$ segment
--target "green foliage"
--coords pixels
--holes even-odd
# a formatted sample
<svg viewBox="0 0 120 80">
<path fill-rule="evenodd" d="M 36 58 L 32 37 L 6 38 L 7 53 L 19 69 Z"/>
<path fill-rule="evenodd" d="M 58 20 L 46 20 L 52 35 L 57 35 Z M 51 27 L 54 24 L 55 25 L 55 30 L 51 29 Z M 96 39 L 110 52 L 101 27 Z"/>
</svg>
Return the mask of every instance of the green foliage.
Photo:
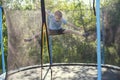
<svg viewBox="0 0 120 80">
<path fill-rule="evenodd" d="M 120 1 L 118 0 L 113 0 L 115 1 L 111 0 L 107 0 L 110 2 L 106 2 L 103 7 L 102 6 L 105 16 L 104 14 L 105 20 L 105 29 L 106 33 L 105 38 L 105 42 L 106 48 L 105 46 L 106 51 L 105 52 L 106 56 L 104 57 L 108 57 L 106 59 L 106 63 L 111 64 L 117 65 L 120 66 L 120 62 L 119 64 L 120 58 L 120 54 L 119 56 L 120 50 L 120 45 L 119 47 L 120 43 L 120 32 L 119 34 L 120 30 L 120 23 L 119 25 L 120 19 L 120 14 L 119 16 L 120 12 L 120 5 L 119 7 Z"/>
<path fill-rule="evenodd" d="M 20 10 L 34 10 L 40 8 L 40 2 L 37 0 L 7 0 L 5 1 L 6 5 L 5 7 L 7 7 L 7 9 Z"/>
<path fill-rule="evenodd" d="M 0 7 L 2 5 L 2 1 L 0 1 Z"/>
</svg>

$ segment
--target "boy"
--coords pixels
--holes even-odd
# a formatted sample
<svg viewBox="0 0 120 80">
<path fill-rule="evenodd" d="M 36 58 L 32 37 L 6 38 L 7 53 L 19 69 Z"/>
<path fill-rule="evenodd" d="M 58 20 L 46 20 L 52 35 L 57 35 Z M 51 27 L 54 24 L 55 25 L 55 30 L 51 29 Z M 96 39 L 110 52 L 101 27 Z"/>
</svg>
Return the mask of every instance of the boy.
<svg viewBox="0 0 120 80">
<path fill-rule="evenodd" d="M 80 33 L 72 30 L 67 29 L 63 29 L 62 26 L 62 24 L 65 24 L 72 27 L 77 27 L 72 24 L 67 22 L 62 16 L 62 12 L 58 10 L 58 11 L 55 12 L 54 15 L 47 12 L 48 18 L 48 30 L 49 28 L 48 32 L 50 35 L 59 34 L 71 34 L 69 33 L 73 34 L 80 35 Z"/>
<path fill-rule="evenodd" d="M 55 11 L 54 15 L 46 11 L 46 13 L 48 17 L 48 33 L 49 35 L 53 35 L 66 34 L 71 34 L 82 35 L 78 32 L 73 30 L 68 29 L 64 29 L 62 28 L 62 24 L 66 24 L 64 25 L 70 26 L 75 28 L 76 26 L 66 21 L 62 16 L 63 16 L 61 11 L 57 10 L 58 11 Z M 39 33 L 37 34 L 30 39 L 25 39 L 25 41 L 31 41 L 31 40 L 36 38 L 41 34 Z M 83 34 L 82 36 L 87 36 L 87 34 Z"/>
</svg>

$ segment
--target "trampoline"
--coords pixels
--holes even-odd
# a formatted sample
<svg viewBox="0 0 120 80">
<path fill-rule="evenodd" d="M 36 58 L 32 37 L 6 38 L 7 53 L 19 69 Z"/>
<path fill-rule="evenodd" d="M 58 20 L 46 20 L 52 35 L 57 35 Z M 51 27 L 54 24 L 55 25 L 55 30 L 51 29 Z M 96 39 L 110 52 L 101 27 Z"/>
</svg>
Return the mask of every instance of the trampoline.
<svg viewBox="0 0 120 80">
<path fill-rule="evenodd" d="M 46 0 L 41 0 L 41 11 L 40 13 L 39 8 L 35 10 L 26 11 L 22 10 L 11 10 L 4 7 L 3 8 L 5 12 L 7 25 L 8 33 L 8 50 L 7 65 L 7 69 L 5 70 L 4 58 L 4 54 L 2 52 L 3 73 L 5 73 L 0 76 L 0 80 L 10 80 L 120 80 L 120 67 L 114 66 L 115 65 L 102 64 L 101 61 L 101 41 L 100 22 L 100 0 L 96 0 L 96 13 L 94 11 L 94 13 L 96 17 L 97 40 L 96 50 L 97 54 L 97 62 L 95 63 L 74 63 L 70 62 L 66 63 L 54 63 L 53 59 L 53 55 L 55 55 L 55 53 L 52 53 L 52 46 L 53 48 L 51 41 L 50 41 L 52 37 L 50 35 L 50 39 L 47 30 L 46 18 L 45 11 L 45 5 L 44 1 Z M 36 44 L 32 41 L 31 43 L 25 43 L 23 39 L 24 38 L 29 37 L 39 31 L 41 31 L 41 38 L 40 43 L 42 44 Z M 63 58 L 67 58 L 68 56 L 72 59 L 74 53 L 69 53 L 70 51 L 69 52 L 68 50 L 68 55 Z M 61 49 L 57 51 L 62 54 L 61 55 L 63 55 L 66 50 Z M 75 47 L 75 48 L 77 56 L 81 57 L 79 54 L 79 51 L 77 54 L 77 47 Z M 48 61 L 46 60 L 45 64 L 44 62 L 44 58 L 49 58 L 48 59 Z M 48 55 L 43 57 L 43 53 Z M 0 12 L 2 13 L 2 7 Z M 59 58 L 59 54 L 56 55 L 58 55 L 57 58 Z M 56 48 L 60 47 L 58 46 L 58 44 Z M 69 44 L 68 45 L 66 48 L 68 48 Z M 72 48 L 68 49 L 71 50 L 72 50 Z M 55 59 L 57 57 L 55 56 L 54 56 Z M 61 56 L 60 60 L 61 58 L 64 56 Z M 2 23 L 2 22 L 0 23 L 1 25 Z M 66 46 L 66 45 L 67 44 L 63 45 Z M 93 49 L 90 47 L 89 47 L 89 48 Z M 2 47 L 3 49 L 3 44 Z M 85 50 L 87 53 L 86 49 Z"/>
<path fill-rule="evenodd" d="M 68 63 L 70 64 L 62 63 L 57 63 L 55 64 L 54 64 L 51 66 L 52 70 L 52 79 L 55 80 L 97 80 L 97 66 L 96 64 L 88 63 L 89 64 L 85 63 L 70 63 L 72 64 Z M 9 80 L 41 80 L 40 72 L 41 72 L 41 66 L 39 65 L 36 65 L 32 66 L 21 68 L 18 70 L 16 70 L 9 72 Z M 102 65 L 102 80 L 120 80 L 120 68 L 116 66 L 110 65 Z M 51 71 L 49 69 L 49 64 L 45 64 L 43 67 L 43 78 L 42 80 L 51 80 Z"/>
</svg>

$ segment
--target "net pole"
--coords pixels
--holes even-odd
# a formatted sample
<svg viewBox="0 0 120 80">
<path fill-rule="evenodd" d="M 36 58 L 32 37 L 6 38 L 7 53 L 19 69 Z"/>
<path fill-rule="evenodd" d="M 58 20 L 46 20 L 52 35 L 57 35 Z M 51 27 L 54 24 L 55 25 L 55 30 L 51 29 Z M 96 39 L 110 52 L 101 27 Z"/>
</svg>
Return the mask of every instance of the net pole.
<svg viewBox="0 0 120 80">
<path fill-rule="evenodd" d="M 50 54 L 50 63 L 52 66 L 52 36 L 49 36 L 49 42 Z"/>
<path fill-rule="evenodd" d="M 3 34 L 2 29 L 2 7 L 0 7 L 0 36 L 1 42 L 0 40 L 1 44 L 1 48 L 2 58 L 2 72 L 5 73 L 6 72 L 5 68 L 5 64 L 4 51 L 4 47 L 3 40 L 3 36 L 2 32 Z"/>
<path fill-rule="evenodd" d="M 97 80 L 101 80 L 101 38 L 100 25 L 100 0 L 96 0 L 96 20 L 97 24 L 96 22 L 97 32 L 97 61 L 98 67 L 97 65 L 98 72 L 98 76 Z"/>
<path fill-rule="evenodd" d="M 51 80 L 52 80 L 52 72 L 51 63 L 51 59 L 50 54 L 51 56 L 50 52 L 49 41 L 49 35 L 47 29 L 48 31 L 46 23 L 46 18 L 45 5 L 45 0 L 41 0 L 41 5 L 42 19 L 42 30 L 41 34 L 42 32 L 41 38 L 43 38 L 44 38 L 44 36 L 46 36 L 47 43 L 47 47 L 49 56 L 49 60 L 50 64 L 49 68 L 51 71 Z M 42 43 L 41 48 L 41 54 L 43 54 L 43 46 L 44 40 L 42 39 L 41 42 Z M 43 37 L 43 30 L 44 32 L 45 30 L 45 34 Z M 41 74 L 42 74 L 42 73 L 41 72 Z M 42 78 L 41 77 L 41 79 L 42 79 Z"/>
</svg>

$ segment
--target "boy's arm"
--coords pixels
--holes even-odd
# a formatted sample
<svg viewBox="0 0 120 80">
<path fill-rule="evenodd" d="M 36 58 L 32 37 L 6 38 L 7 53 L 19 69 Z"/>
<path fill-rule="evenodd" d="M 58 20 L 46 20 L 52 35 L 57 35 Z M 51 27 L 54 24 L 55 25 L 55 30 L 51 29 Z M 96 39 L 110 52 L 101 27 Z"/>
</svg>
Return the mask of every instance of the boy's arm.
<svg viewBox="0 0 120 80">
<path fill-rule="evenodd" d="M 50 10 L 45 10 L 47 16 L 48 15 L 49 17 L 50 13 Z"/>
</svg>

